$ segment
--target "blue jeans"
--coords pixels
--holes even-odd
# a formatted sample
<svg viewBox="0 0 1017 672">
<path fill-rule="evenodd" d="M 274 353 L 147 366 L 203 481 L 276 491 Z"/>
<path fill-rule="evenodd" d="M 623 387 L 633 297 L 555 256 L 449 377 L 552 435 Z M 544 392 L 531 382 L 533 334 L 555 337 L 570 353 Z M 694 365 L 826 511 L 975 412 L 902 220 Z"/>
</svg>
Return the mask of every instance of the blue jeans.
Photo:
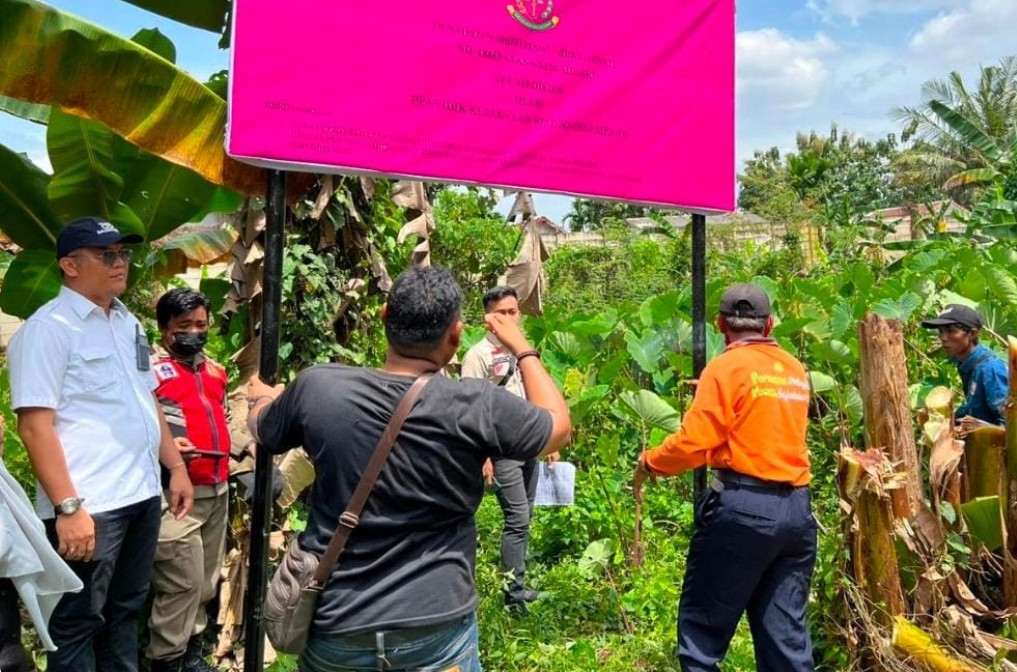
<svg viewBox="0 0 1017 672">
<path fill-rule="evenodd" d="M 138 617 L 148 594 L 161 516 L 161 499 L 157 497 L 115 510 L 91 515 L 95 525 L 95 553 L 90 562 L 72 561 L 67 563 L 84 584 L 82 592 L 64 594 L 52 615 L 48 630 L 59 650 L 48 653 L 48 672 L 138 672 Z M 54 520 L 48 520 L 45 525 L 52 544 L 58 546 Z"/>
<path fill-rule="evenodd" d="M 335 636 L 311 634 L 308 644 L 299 660 L 299 672 L 360 672 L 377 671 L 400 672 L 482 672 L 478 650 L 478 632 L 476 614 L 472 614 L 445 624 L 397 631 Z"/>
<path fill-rule="evenodd" d="M 817 524 L 811 513 L 809 488 L 785 486 L 763 488 L 725 483 L 721 490 L 709 488 L 697 506 L 697 524 L 691 540 L 678 614 L 678 656 L 682 672 L 717 672 L 743 613 L 748 613 L 758 672 L 812 672 L 812 646 L 806 623 L 806 608 L 816 557 Z"/>
</svg>

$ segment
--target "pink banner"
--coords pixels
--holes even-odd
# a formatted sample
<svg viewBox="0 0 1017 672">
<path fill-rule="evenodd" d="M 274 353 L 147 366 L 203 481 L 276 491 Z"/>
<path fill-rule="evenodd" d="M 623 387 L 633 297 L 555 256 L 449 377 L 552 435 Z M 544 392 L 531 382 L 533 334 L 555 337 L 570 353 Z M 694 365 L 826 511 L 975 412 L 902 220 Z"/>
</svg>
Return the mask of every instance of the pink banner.
<svg viewBox="0 0 1017 672">
<path fill-rule="evenodd" d="M 235 0 L 228 145 L 230 156 L 258 165 L 327 172 L 354 172 L 534 190 L 688 208 L 704 212 L 732 210 L 735 196 L 734 121 L 734 0 L 466 0 L 453 3 L 413 0 L 323 2 L 319 0 Z"/>
</svg>

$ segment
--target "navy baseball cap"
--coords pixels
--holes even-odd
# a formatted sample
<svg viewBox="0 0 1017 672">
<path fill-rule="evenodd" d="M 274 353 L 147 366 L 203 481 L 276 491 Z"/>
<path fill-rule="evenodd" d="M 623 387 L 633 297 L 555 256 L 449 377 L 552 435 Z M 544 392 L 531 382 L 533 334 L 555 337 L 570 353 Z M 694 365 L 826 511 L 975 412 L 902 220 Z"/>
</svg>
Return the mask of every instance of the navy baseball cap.
<svg viewBox="0 0 1017 672">
<path fill-rule="evenodd" d="M 58 236 L 56 243 L 56 255 L 58 259 L 65 257 L 76 250 L 83 248 L 102 248 L 122 243 L 134 244 L 143 242 L 143 238 L 136 234 L 123 234 L 110 223 L 98 217 L 83 217 L 72 221 L 65 226 Z"/>
<path fill-rule="evenodd" d="M 984 325 L 983 321 L 978 312 L 967 306 L 960 304 L 948 304 L 942 312 L 936 317 L 922 321 L 922 326 L 930 329 L 957 324 L 969 329 L 981 329 Z"/>
<path fill-rule="evenodd" d="M 757 285 L 751 284 L 734 284 L 726 290 L 720 301 L 719 311 L 722 315 L 740 317 L 758 318 L 769 317 L 771 310 L 770 301 L 765 291 Z"/>
</svg>

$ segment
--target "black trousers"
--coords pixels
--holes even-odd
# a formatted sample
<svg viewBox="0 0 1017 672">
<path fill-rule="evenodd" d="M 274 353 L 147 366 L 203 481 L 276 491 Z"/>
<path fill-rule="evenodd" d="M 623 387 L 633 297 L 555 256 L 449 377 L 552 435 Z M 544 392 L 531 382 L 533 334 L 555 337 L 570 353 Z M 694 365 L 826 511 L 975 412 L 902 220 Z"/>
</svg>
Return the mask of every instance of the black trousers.
<svg viewBox="0 0 1017 672">
<path fill-rule="evenodd" d="M 804 672 L 813 670 L 812 646 L 806 622 L 806 607 L 816 559 L 817 526 L 812 513 L 808 487 L 746 485 L 715 482 L 697 505 L 697 524 L 690 545 L 678 613 L 678 656 L 682 672 L 714 672 L 725 655 L 742 614 L 747 613 L 753 639 L 758 672 Z"/>
<path fill-rule="evenodd" d="M 47 672 L 138 672 L 138 617 L 148 595 L 161 517 L 161 497 L 156 497 L 117 510 L 93 514 L 96 541 L 94 558 L 88 562 L 72 561 L 67 563 L 84 584 L 81 592 L 64 594 L 51 618 L 49 630 L 58 650 L 48 654 Z M 51 543 L 58 546 L 54 520 L 45 522 Z"/>
<path fill-rule="evenodd" d="M 0 669 L 4 672 L 28 672 L 32 666 L 24 649 L 21 642 L 21 625 L 17 590 L 9 579 L 0 579 Z"/>
</svg>

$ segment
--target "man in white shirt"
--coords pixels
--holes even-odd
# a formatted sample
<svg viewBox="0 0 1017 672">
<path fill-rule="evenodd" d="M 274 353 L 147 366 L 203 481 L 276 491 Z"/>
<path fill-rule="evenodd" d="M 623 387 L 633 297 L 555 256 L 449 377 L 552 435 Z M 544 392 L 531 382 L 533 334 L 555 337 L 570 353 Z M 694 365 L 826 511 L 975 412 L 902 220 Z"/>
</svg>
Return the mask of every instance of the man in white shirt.
<svg viewBox="0 0 1017 672">
<path fill-rule="evenodd" d="M 150 369 L 149 346 L 140 323 L 116 297 L 125 292 L 131 251 L 123 244 L 141 242 L 140 235 L 124 235 L 103 219 L 88 217 L 71 221 L 58 236 L 56 253 L 64 284 L 58 296 L 40 308 L 13 336 L 8 351 L 13 406 L 18 416 L 18 429 L 38 480 L 37 512 L 44 521 L 51 541 L 85 585 L 81 593 L 65 595 L 52 615 L 50 633 L 59 650 L 49 653 L 47 672 L 136 672 L 138 668 L 138 615 L 147 597 L 163 504 L 181 518 L 193 505 L 193 490 L 182 458 L 153 395 L 157 383 Z M 159 461 L 170 473 L 165 505 L 161 494 Z"/>
<path fill-rule="evenodd" d="M 504 518 L 501 552 L 502 566 L 513 574 L 505 593 L 506 605 L 524 615 L 527 611 L 527 604 L 540 598 L 541 594 L 525 586 L 525 565 L 530 523 L 532 517 L 538 479 L 537 460 L 519 460 L 507 458 L 499 458 L 485 462 L 483 473 L 489 485 L 494 485 Z M 489 334 L 468 351 L 463 361 L 461 372 L 462 378 L 483 378 L 521 398 L 526 398 L 517 360 L 498 340 L 494 334 Z M 485 313 L 502 315 L 518 325 L 521 319 L 517 293 L 513 288 L 503 286 L 490 289 L 483 298 Z M 547 454 L 547 460 L 552 463 L 559 460 L 559 452 Z"/>
</svg>

